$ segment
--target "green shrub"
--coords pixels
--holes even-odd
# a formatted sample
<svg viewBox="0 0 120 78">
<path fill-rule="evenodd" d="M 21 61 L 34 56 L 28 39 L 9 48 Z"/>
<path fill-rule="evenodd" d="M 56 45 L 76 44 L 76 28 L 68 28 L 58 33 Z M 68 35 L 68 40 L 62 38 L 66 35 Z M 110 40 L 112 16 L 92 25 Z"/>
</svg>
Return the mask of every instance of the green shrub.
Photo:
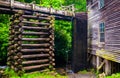
<svg viewBox="0 0 120 78">
<path fill-rule="evenodd" d="M 70 52 L 71 52 L 71 48 L 72 36 L 71 37 L 72 33 L 71 35 L 72 32 L 71 31 L 72 27 L 70 22 L 64 21 L 56 21 L 55 24 L 55 54 L 56 64 L 60 66 L 65 65 L 67 61 L 68 57 L 67 57 Z"/>
<path fill-rule="evenodd" d="M 57 73 L 54 71 L 47 70 L 46 72 L 40 72 L 28 73 L 24 73 L 21 77 L 16 74 L 18 73 L 15 73 L 12 69 L 11 71 L 8 67 L 4 72 L 4 76 L 6 76 L 6 78 L 69 78 L 66 76 L 62 76 Z"/>
<path fill-rule="evenodd" d="M 120 78 L 120 73 L 115 73 L 117 74 L 113 74 L 110 76 L 105 77 L 107 78 Z"/>
<path fill-rule="evenodd" d="M 0 14 L 0 65 L 1 63 L 5 64 L 6 63 L 7 53 L 8 41 L 9 33 L 8 35 L 9 31 L 9 16 L 7 15 L 2 14 L 1 16 Z"/>
</svg>

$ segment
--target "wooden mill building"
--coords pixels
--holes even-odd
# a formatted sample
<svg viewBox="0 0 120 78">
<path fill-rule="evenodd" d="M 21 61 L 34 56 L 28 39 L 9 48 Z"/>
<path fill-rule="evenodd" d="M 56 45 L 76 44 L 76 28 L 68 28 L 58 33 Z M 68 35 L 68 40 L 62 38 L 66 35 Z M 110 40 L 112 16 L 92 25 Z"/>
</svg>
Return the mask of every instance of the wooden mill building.
<svg viewBox="0 0 120 78">
<path fill-rule="evenodd" d="M 107 73 L 105 74 L 110 74 L 115 72 L 120 71 L 120 19 L 120 0 L 87 0 L 87 3 L 88 17 L 86 16 L 87 14 L 85 13 L 78 13 L 74 14 L 74 9 L 73 7 L 73 12 L 67 11 L 55 10 L 51 8 L 40 7 L 35 5 L 36 4 L 26 4 L 14 1 L 15 0 L 7 1 L 0 0 L 0 14 L 10 14 L 14 16 L 11 19 L 12 24 L 10 26 L 10 42 L 8 50 L 9 50 L 8 55 L 8 65 L 12 68 L 18 72 L 23 70 L 28 71 L 32 69 L 39 70 L 38 68 L 42 69 L 41 70 L 45 67 L 49 67 L 49 65 L 54 66 L 54 44 L 54 33 L 53 24 L 55 19 L 61 19 L 72 20 L 73 24 L 73 42 L 72 65 L 72 69 L 74 72 L 78 72 L 80 70 L 87 68 L 87 61 L 89 62 L 88 66 L 92 66 L 98 70 Z M 27 37 L 32 35 L 37 35 L 37 37 L 31 38 Z M 34 40 L 35 44 L 29 42 Z M 88 19 L 88 27 L 87 24 L 87 20 L 85 19 Z M 35 58 L 34 60 L 31 60 L 31 58 Z M 29 29 L 32 32 L 28 32 Z M 87 55 L 87 50 L 88 52 L 88 58 Z M 32 21 L 30 20 L 35 20 L 37 21 Z M 40 42 L 38 44 L 38 41 L 42 41 Z M 38 57 L 36 60 L 36 55 Z M 88 40 L 88 45 L 87 42 L 87 38 Z M 88 50 L 86 49 L 88 46 Z M 29 51 L 29 55 L 27 54 Z M 37 52 L 34 54 L 32 53 Z M 72 17 L 75 16 L 74 18 Z M 88 29 L 88 34 L 87 32 Z M 35 48 L 30 48 L 33 47 Z"/>
<path fill-rule="evenodd" d="M 120 71 L 120 39 L 120 0 L 87 0 L 88 19 L 88 59 L 89 63 L 91 63 L 93 67 L 98 68 L 96 69 L 106 73 L 107 74 L 113 73 L 119 71 Z"/>
</svg>

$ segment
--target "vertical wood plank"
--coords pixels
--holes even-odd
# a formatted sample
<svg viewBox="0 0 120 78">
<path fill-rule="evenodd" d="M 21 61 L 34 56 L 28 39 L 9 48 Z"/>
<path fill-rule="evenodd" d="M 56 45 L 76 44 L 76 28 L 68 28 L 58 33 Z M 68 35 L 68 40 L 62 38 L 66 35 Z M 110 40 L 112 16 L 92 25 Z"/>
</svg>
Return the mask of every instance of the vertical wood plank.
<svg viewBox="0 0 120 78">
<path fill-rule="evenodd" d="M 73 53 L 72 60 L 72 68 L 74 72 L 78 72 L 78 71 L 86 69 L 87 63 L 87 14 L 85 13 L 76 13 L 74 21 L 73 32 L 73 51 L 72 55 Z"/>
<path fill-rule="evenodd" d="M 109 60 L 105 60 L 105 73 L 106 75 L 110 75 L 111 73 L 111 62 Z"/>
<path fill-rule="evenodd" d="M 100 65 L 100 57 L 98 56 L 96 56 L 96 64 L 97 62 L 96 67 L 98 72 L 99 71 L 98 68 Z"/>
</svg>

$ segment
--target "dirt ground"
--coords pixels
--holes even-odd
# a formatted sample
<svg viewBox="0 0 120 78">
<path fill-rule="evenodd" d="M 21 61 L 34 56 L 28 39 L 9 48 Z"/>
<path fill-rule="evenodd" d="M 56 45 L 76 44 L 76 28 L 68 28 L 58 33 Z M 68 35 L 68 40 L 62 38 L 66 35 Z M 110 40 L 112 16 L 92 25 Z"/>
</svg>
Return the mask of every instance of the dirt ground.
<svg viewBox="0 0 120 78">
<path fill-rule="evenodd" d="M 66 70 L 66 68 L 57 68 L 57 72 L 62 75 L 68 75 L 68 78 L 96 78 L 96 75 L 90 72 L 82 73 L 74 73 L 70 70 Z"/>
<path fill-rule="evenodd" d="M 70 73 L 69 78 L 95 78 L 97 77 L 93 74 L 71 74 Z"/>
</svg>

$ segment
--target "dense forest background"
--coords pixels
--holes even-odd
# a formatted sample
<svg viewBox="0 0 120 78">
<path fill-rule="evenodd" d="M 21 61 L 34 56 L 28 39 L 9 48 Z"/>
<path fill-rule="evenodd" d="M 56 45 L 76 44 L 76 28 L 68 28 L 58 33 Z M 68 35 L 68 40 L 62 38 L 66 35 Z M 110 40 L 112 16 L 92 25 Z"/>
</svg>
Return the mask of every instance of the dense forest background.
<svg viewBox="0 0 120 78">
<path fill-rule="evenodd" d="M 71 21 L 64 21 L 56 20 L 55 23 L 55 54 L 56 62 L 59 62 L 59 64 L 63 65 L 63 63 L 65 64 L 66 62 L 68 52 L 69 54 L 71 53 L 71 49 L 72 45 L 71 46 L 72 40 L 72 26 Z M 61 6 L 62 5 L 66 6 L 69 5 L 74 4 L 75 8 L 76 8 L 76 12 L 85 12 L 86 10 L 86 0 L 16 0 L 18 1 L 27 3 L 31 3 L 33 2 L 35 3 L 39 6 L 49 7 L 51 6 L 56 9 L 62 9 Z M 3 14 L 0 14 L 0 65 L 4 65 L 6 64 L 7 56 L 7 51 L 9 36 L 9 26 L 10 22 L 9 20 L 11 16 Z"/>
</svg>

